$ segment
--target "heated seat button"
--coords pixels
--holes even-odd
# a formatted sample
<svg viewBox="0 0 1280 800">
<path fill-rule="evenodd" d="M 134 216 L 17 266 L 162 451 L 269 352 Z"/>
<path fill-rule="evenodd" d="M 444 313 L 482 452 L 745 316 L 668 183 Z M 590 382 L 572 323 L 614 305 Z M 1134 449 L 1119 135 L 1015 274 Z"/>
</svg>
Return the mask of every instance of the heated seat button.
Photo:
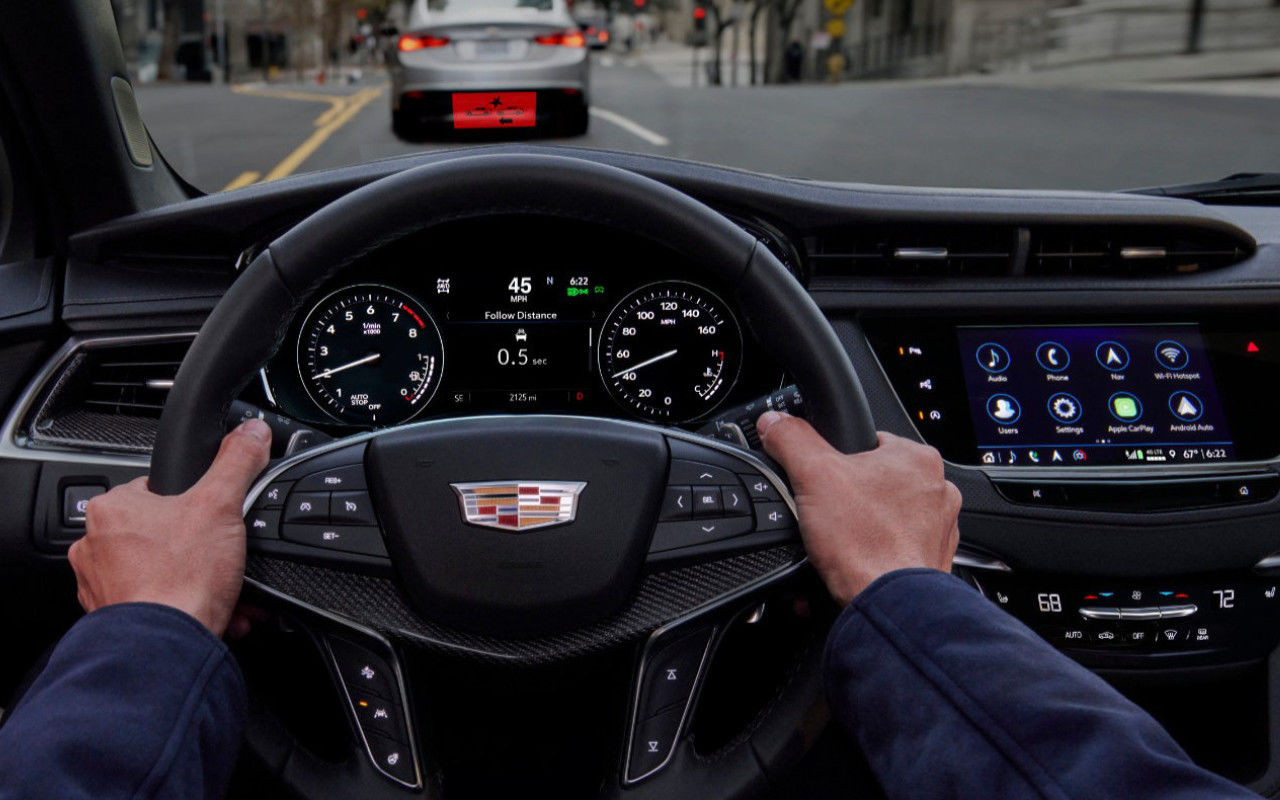
<svg viewBox="0 0 1280 800">
<path fill-rule="evenodd" d="M 295 491 L 303 492 L 324 491 L 354 491 L 367 489 L 363 465 L 359 464 L 353 464 L 310 474 L 300 479 L 295 486 Z"/>
<path fill-rule="evenodd" d="M 407 733 L 398 704 L 375 694 L 357 692 L 352 694 L 352 704 L 357 718 L 362 728 L 366 733 L 375 732 L 402 742 L 407 741 Z"/>
<path fill-rule="evenodd" d="M 366 693 L 371 692 L 386 699 L 393 699 L 399 694 L 393 691 L 395 679 L 390 668 L 384 660 L 364 647 L 340 638 L 328 637 L 328 641 L 340 676 L 352 696 L 362 696 Z"/>
<path fill-rule="evenodd" d="M 286 524 L 282 526 L 281 539 L 304 545 L 331 550 L 371 556 L 388 557 L 380 528 L 369 526 L 296 524 Z"/>
<path fill-rule="evenodd" d="M 334 523 L 377 526 L 377 520 L 372 508 L 372 502 L 368 493 L 360 490 L 350 492 L 335 492 L 330 496 L 329 513 L 329 519 Z"/>
<path fill-rule="evenodd" d="M 692 513 L 692 489 L 688 486 L 667 486 L 660 518 L 665 521 L 690 519 Z"/>
<path fill-rule="evenodd" d="M 329 522 L 330 498 L 327 492 L 302 492 L 294 491 L 288 498 L 284 507 L 284 514 L 283 518 L 285 522 Z"/>
<path fill-rule="evenodd" d="M 627 776 L 628 780 L 637 780 L 653 772 L 665 764 L 674 748 L 684 710 L 681 705 L 644 720 L 639 720 L 633 733 L 628 762 Z"/>
<path fill-rule="evenodd" d="M 693 508 L 695 517 L 717 517 L 723 514 L 723 503 L 721 489 L 717 487 L 699 487 L 695 486 L 692 490 L 693 494 Z"/>
<path fill-rule="evenodd" d="M 245 518 L 246 533 L 250 538 L 265 539 L 278 539 L 281 519 L 281 511 L 268 509 L 251 509 Z"/>
<path fill-rule="evenodd" d="M 417 775 L 409 745 L 375 732 L 366 731 L 366 739 L 374 762 L 378 768 L 395 779 L 408 784 L 417 784 Z"/>
</svg>

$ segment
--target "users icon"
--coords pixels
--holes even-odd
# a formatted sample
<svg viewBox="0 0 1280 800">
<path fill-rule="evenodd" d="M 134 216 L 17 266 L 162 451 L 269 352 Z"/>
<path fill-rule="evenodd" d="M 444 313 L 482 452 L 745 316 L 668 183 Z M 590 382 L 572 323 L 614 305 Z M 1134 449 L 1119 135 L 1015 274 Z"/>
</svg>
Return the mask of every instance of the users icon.
<svg viewBox="0 0 1280 800">
<path fill-rule="evenodd" d="M 1020 405 L 1016 399 L 1006 394 L 996 394 L 987 400 L 986 409 L 989 416 L 998 423 L 1009 425 L 1017 422 L 1021 415 Z"/>
</svg>

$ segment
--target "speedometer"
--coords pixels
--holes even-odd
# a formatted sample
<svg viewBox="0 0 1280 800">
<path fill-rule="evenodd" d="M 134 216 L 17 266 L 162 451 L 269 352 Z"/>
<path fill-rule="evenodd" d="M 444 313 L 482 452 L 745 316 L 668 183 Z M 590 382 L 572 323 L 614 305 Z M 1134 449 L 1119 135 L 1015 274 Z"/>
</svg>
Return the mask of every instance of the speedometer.
<svg viewBox="0 0 1280 800">
<path fill-rule="evenodd" d="M 428 404 L 439 385 L 443 361 L 443 342 L 436 324 L 423 305 L 404 293 L 377 285 L 348 286 L 326 297 L 309 313 L 302 327 L 298 344 L 298 361 L 301 380 L 312 400 L 329 415 L 340 421 L 380 426 L 394 424 L 410 418 Z"/>
<path fill-rule="evenodd" d="M 645 286 L 624 298 L 607 317 L 600 337 L 598 360 L 603 381 L 615 400 L 647 419 L 678 423 L 695 419 L 711 411 L 726 397 L 736 381 L 741 362 L 742 338 L 738 323 L 724 302 L 715 294 L 693 283 L 665 282 Z"/>
</svg>

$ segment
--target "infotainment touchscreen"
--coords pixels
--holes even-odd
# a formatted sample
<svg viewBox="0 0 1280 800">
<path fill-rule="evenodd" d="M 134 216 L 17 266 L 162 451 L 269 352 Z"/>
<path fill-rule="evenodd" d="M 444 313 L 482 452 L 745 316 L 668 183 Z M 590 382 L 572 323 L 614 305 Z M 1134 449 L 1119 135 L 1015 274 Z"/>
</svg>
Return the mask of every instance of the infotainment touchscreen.
<svg viewBox="0 0 1280 800">
<path fill-rule="evenodd" d="M 957 340 L 980 463 L 1009 466 L 1083 466 L 1217 462 L 1234 460 L 1236 453 L 1202 333 L 1196 324 L 1046 327 L 958 327 Z"/>
</svg>

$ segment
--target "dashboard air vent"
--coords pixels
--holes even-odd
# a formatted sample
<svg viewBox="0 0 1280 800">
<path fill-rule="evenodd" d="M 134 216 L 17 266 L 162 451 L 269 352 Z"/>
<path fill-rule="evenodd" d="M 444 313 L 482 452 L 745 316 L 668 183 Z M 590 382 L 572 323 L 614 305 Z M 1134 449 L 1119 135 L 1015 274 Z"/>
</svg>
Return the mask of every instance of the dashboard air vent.
<svg viewBox="0 0 1280 800">
<path fill-rule="evenodd" d="M 146 453 L 150 451 L 165 401 L 191 340 L 190 335 L 88 346 L 77 350 L 50 375 L 41 401 L 24 427 L 28 437 L 35 445 L 85 447 L 114 452 Z"/>
<path fill-rule="evenodd" d="M 1238 262 L 1250 254 L 1252 246 L 1226 235 L 1208 231 L 1157 227 L 1049 227 L 1033 230 L 1027 269 L 1027 274 L 1047 276 L 1135 277 L 1188 274 L 1222 268 Z"/>
<path fill-rule="evenodd" d="M 946 276 L 985 276 L 1010 274 L 1016 259 L 1019 231 L 1012 227 L 867 226 L 860 228 L 832 231 L 806 238 L 805 242 L 810 269 L 814 277 L 920 278 Z"/>
<path fill-rule="evenodd" d="M 1119 225 L 966 226 L 922 224 L 850 227 L 823 231 L 804 239 L 809 272 L 816 279 L 870 278 L 875 279 L 1058 277 L 1066 276 L 1126 279 L 1183 275 L 1223 268 L 1238 263 L 1252 254 L 1256 246 L 1247 236 L 1189 226 Z"/>
</svg>

